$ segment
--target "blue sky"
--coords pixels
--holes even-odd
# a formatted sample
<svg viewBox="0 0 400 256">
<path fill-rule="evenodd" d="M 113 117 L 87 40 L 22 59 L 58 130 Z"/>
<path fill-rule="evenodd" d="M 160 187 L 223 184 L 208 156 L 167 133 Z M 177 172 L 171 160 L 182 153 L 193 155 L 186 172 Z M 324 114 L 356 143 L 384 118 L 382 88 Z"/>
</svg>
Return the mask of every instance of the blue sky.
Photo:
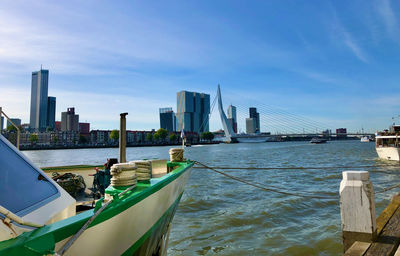
<svg viewBox="0 0 400 256">
<path fill-rule="evenodd" d="M 32 1 L 4 0 L 0 6 L 0 104 L 9 115 L 22 118 L 23 122 L 29 122 L 30 88 L 31 72 L 43 67 L 50 70 L 49 95 L 57 97 L 57 121 L 66 108 L 74 106 L 82 121 L 89 121 L 94 129 L 118 128 L 119 113 L 128 111 L 128 129 L 159 129 L 158 108 L 171 106 L 176 110 L 176 92 L 182 90 L 205 92 L 214 97 L 217 84 L 221 85 L 225 105 L 232 103 L 241 109 L 266 104 L 326 124 L 328 128 L 346 127 L 354 132 L 363 128 L 368 131 L 387 128 L 392 117 L 400 114 L 400 71 L 400 2 L 386 0 L 365 1 L 169 1 Z M 222 127 L 216 112 L 211 117 L 210 129 L 215 130 Z"/>
</svg>

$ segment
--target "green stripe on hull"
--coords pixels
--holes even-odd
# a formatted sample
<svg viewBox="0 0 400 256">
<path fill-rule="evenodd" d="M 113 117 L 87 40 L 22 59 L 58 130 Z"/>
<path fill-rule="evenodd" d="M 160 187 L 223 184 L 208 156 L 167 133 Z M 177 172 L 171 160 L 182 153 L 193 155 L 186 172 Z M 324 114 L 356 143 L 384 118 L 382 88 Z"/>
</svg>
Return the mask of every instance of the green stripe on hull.
<svg viewBox="0 0 400 256">
<path fill-rule="evenodd" d="M 153 238 L 159 236 L 157 243 L 158 245 L 161 236 L 165 234 L 168 229 L 168 226 L 172 219 L 175 213 L 181 198 L 182 193 L 178 198 L 164 214 L 142 237 L 123 254 L 123 256 L 134 255 L 146 255 L 140 251 L 148 251 L 149 255 L 153 255 L 154 251 L 147 247 L 142 246 L 149 240 Z"/>
<path fill-rule="evenodd" d="M 50 254 L 54 253 L 55 243 L 59 242 L 75 234 L 93 214 L 93 210 L 89 210 L 85 212 L 69 218 L 43 227 L 33 231 L 24 233 L 14 239 L 0 242 L 0 255 L 37 255 Z M 139 183 L 136 191 L 130 193 L 120 200 L 112 202 L 109 207 L 101 213 L 89 227 L 88 229 L 112 218 L 165 187 L 179 177 L 193 166 L 194 162 L 172 163 L 172 164 L 181 166 L 162 178 L 158 183 L 152 185 Z M 158 221 L 163 220 L 165 213 L 168 217 L 168 213 L 172 206 L 171 206 L 150 230 L 154 230 L 157 226 Z M 181 196 L 172 204 L 177 205 Z M 151 232 L 147 231 L 144 236 L 146 241 L 146 233 L 149 237 Z M 131 248 L 135 246 L 139 242 L 136 242 Z M 143 242 L 138 244 L 139 248 Z"/>
</svg>

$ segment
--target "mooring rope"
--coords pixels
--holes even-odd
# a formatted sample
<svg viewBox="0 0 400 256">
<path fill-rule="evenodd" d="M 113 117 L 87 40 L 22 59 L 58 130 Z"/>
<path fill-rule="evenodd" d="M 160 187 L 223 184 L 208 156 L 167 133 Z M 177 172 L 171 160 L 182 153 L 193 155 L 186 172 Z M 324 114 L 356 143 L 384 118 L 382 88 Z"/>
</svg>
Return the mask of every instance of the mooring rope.
<svg viewBox="0 0 400 256">
<path fill-rule="evenodd" d="M 265 191 L 269 191 L 285 195 L 289 195 L 298 197 L 302 197 L 318 199 L 336 199 L 339 197 L 337 196 L 322 196 L 308 195 L 297 193 L 283 191 L 279 190 L 269 187 L 269 188 L 264 186 L 264 185 L 254 181 L 250 182 L 240 178 L 228 174 L 224 172 L 218 170 L 212 167 L 210 167 L 204 164 L 197 161 L 195 161 L 196 163 L 197 164 L 202 166 L 207 169 L 211 170 L 224 176 L 248 185 L 261 189 Z"/>
<path fill-rule="evenodd" d="M 299 197 L 309 198 L 320 199 L 338 199 L 339 195 L 333 196 L 335 195 L 329 196 L 323 196 L 309 195 L 298 193 L 283 191 L 276 187 L 271 185 L 268 187 L 260 183 L 253 181 L 248 181 L 237 177 L 218 170 L 214 167 L 210 167 L 200 162 L 196 161 L 195 162 L 195 163 L 203 167 L 198 167 L 196 168 L 205 169 L 203 168 L 208 169 L 229 178 L 240 182 L 257 188 L 261 189 L 265 191 L 269 191 L 285 195 L 289 195 Z M 375 192 L 376 193 L 383 193 L 399 187 L 400 187 L 400 184 L 395 185 Z M 248 169 L 246 168 L 245 168 L 225 167 L 225 169 Z M 323 193 L 327 194 L 330 192 L 325 192 Z M 218 167 L 218 169 L 224 169 L 219 167 Z M 264 168 L 260 168 L 258 169 L 262 169 Z M 309 193 L 311 192 L 307 192 L 305 193 Z M 270 168 L 273 169 L 275 168 Z"/>
<path fill-rule="evenodd" d="M 331 166 L 311 167 L 300 167 L 296 166 L 292 167 L 233 167 L 221 166 L 215 167 L 217 166 L 209 167 L 212 168 L 227 170 L 302 170 L 323 169 L 351 169 L 370 168 L 391 167 L 400 167 L 400 165 L 366 165 L 364 166 Z M 194 167 L 197 168 L 202 168 L 200 167 Z"/>
<path fill-rule="evenodd" d="M 377 193 L 383 193 L 399 187 L 400 187 L 400 184 L 396 184 L 398 185 L 394 185 L 390 187 L 386 188 L 385 188 L 380 191 L 374 192 Z"/>
</svg>

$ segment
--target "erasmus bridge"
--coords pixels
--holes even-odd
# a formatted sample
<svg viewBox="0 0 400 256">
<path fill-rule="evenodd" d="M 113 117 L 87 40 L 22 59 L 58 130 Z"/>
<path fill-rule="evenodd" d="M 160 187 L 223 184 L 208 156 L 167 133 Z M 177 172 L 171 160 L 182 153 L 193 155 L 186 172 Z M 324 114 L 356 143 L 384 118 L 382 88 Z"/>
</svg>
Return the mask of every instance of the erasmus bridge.
<svg viewBox="0 0 400 256">
<path fill-rule="evenodd" d="M 216 104 L 217 104 L 220 118 L 225 136 L 224 140 L 227 142 L 263 142 L 267 141 L 296 140 L 309 140 L 314 137 L 328 137 L 332 139 L 335 139 L 346 136 L 353 137 L 358 137 L 362 135 L 373 135 L 370 133 L 332 133 L 330 129 L 333 126 L 298 115 L 294 114 L 279 108 L 260 103 L 254 102 L 259 112 L 259 121 L 261 130 L 256 133 L 245 133 L 239 129 L 236 133 L 234 130 L 232 119 L 228 119 L 223 107 L 221 91 L 220 86 L 218 85 L 216 98 L 215 97 L 211 107 L 211 114 Z M 238 107 L 235 116 L 237 112 L 236 120 L 245 120 L 248 114 L 248 108 L 242 107 Z"/>
</svg>

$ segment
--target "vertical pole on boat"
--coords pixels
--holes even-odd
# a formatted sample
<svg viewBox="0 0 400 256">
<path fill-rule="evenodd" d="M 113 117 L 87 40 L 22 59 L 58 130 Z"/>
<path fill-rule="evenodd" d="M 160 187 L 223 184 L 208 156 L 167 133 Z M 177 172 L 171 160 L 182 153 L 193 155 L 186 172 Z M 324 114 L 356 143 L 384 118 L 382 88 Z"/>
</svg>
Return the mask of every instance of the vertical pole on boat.
<svg viewBox="0 0 400 256">
<path fill-rule="evenodd" d="M 126 161 L 126 115 L 128 115 L 128 113 L 121 113 L 120 116 L 120 123 L 119 142 L 119 153 L 120 163 L 125 163 Z"/>
<path fill-rule="evenodd" d="M 373 185 L 369 179 L 369 172 L 365 171 L 346 171 L 342 173 L 343 178 L 340 184 L 340 207 L 342 228 L 342 232 L 344 251 L 347 251 L 355 241 L 366 242 L 372 242 L 376 237 L 376 219 L 375 202 Z"/>
</svg>

